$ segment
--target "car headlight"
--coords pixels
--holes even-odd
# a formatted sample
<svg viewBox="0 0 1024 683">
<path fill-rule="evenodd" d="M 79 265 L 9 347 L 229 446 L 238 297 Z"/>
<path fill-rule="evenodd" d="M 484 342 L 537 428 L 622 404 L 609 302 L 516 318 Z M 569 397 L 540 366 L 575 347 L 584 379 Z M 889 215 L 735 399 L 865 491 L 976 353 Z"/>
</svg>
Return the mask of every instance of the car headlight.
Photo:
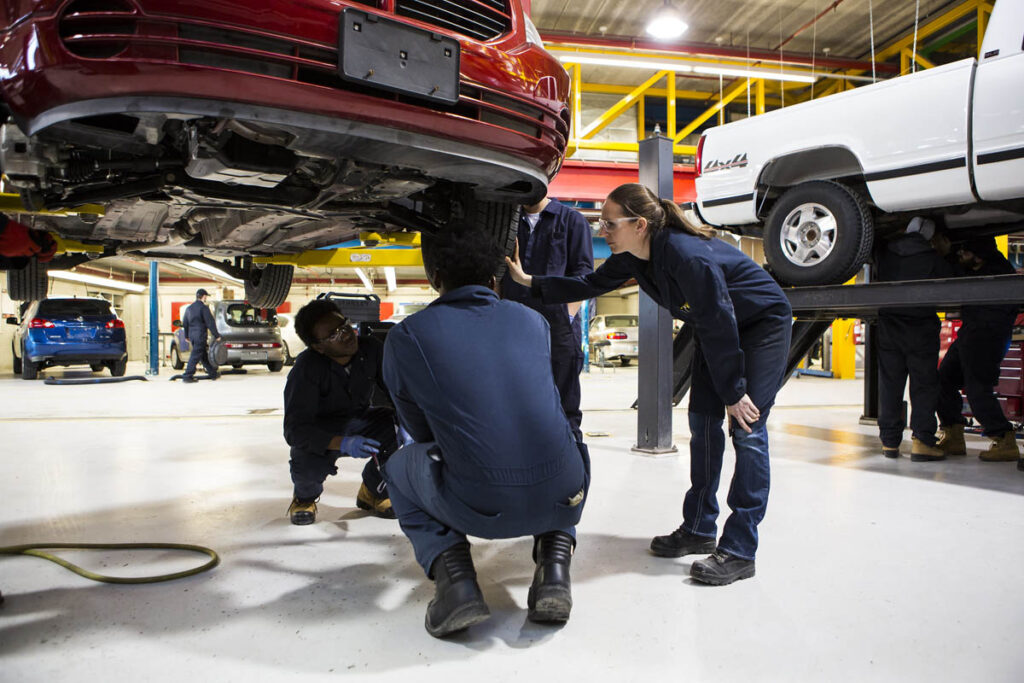
<svg viewBox="0 0 1024 683">
<path fill-rule="evenodd" d="M 543 42 L 538 30 L 530 18 L 524 15 L 526 36 L 527 41 L 540 47 L 543 47 Z"/>
</svg>

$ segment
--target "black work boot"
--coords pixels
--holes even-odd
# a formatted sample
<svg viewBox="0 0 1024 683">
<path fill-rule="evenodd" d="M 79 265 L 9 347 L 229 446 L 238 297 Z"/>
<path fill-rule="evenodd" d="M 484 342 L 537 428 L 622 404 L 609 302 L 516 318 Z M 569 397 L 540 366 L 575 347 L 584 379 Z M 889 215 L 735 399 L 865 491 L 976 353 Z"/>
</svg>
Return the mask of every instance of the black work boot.
<svg viewBox="0 0 1024 683">
<path fill-rule="evenodd" d="M 714 585 L 726 585 L 740 579 L 750 578 L 755 575 L 755 562 L 751 560 L 746 560 L 720 550 L 716 550 L 709 557 L 695 562 L 691 565 L 690 575 L 694 579 L 703 583 Z"/>
<path fill-rule="evenodd" d="M 435 582 L 435 596 L 428 606 L 425 619 L 425 628 L 433 636 L 439 638 L 465 629 L 487 619 L 490 613 L 478 585 L 470 551 L 470 545 L 466 542 L 462 542 L 441 553 L 435 560 L 431 568 L 431 574 Z"/>
<path fill-rule="evenodd" d="M 534 545 L 535 574 L 528 595 L 528 617 L 530 621 L 543 623 L 547 622 L 564 623 L 569 619 L 572 606 L 570 570 L 570 564 L 575 540 L 569 535 L 560 531 L 552 531 L 539 536 Z"/>
<path fill-rule="evenodd" d="M 704 554 L 714 552 L 716 545 L 716 538 L 695 535 L 685 531 L 681 525 L 677 530 L 668 535 L 654 537 L 651 543 L 650 548 L 653 553 L 661 557 L 680 557 L 692 554 Z"/>
</svg>

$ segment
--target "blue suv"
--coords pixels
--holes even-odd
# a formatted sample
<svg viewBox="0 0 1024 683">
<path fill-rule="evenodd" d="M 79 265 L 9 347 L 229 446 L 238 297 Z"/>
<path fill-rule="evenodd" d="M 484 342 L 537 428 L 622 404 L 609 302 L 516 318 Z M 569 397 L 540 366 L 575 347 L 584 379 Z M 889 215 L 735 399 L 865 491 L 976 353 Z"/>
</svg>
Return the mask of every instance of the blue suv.
<svg viewBox="0 0 1024 683">
<path fill-rule="evenodd" d="M 8 324 L 15 324 L 19 326 L 12 343 L 15 373 L 27 380 L 35 379 L 42 369 L 53 366 L 89 365 L 95 373 L 107 367 L 113 376 L 123 376 L 126 370 L 127 358 L 125 324 L 115 314 L 106 300 L 95 298 L 49 298 L 31 303 L 23 313 L 20 323 L 12 317 L 7 319 Z"/>
</svg>

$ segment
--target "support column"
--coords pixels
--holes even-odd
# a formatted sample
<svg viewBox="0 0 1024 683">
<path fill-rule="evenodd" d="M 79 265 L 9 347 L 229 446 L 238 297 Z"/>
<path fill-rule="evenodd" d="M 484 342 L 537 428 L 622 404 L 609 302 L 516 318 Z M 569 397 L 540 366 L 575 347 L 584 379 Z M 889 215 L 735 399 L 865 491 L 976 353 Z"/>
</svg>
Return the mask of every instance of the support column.
<svg viewBox="0 0 1024 683">
<path fill-rule="evenodd" d="M 672 383 L 673 377 L 672 336 L 672 317 L 641 290 L 639 312 L 638 427 L 638 435 L 634 451 L 650 455 L 657 455 L 678 452 L 672 441 Z M 639 142 L 639 182 L 652 190 L 661 198 L 673 199 L 673 138 L 656 135 Z"/>
<path fill-rule="evenodd" d="M 154 376 L 159 375 L 160 348 L 159 337 L 159 309 L 158 286 L 158 265 L 157 261 L 151 261 L 149 267 L 149 366 L 144 374 Z"/>
<path fill-rule="evenodd" d="M 878 379 L 879 370 L 877 352 L 877 323 L 864 320 L 863 359 L 864 401 L 863 413 L 859 421 L 861 424 L 876 425 L 879 412 Z M 862 282 L 865 284 L 873 282 L 873 270 L 871 265 L 865 265 Z"/>
</svg>

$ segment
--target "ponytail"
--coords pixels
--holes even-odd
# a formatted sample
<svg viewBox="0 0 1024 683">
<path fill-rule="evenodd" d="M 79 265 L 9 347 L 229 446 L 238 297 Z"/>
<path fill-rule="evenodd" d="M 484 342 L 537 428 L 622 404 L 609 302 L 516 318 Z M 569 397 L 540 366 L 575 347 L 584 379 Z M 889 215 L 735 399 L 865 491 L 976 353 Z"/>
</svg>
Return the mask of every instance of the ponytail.
<svg viewBox="0 0 1024 683">
<path fill-rule="evenodd" d="M 636 183 L 630 183 L 618 186 L 606 198 L 620 204 L 627 215 L 645 218 L 652 236 L 666 227 L 679 230 L 704 239 L 711 239 L 714 235 L 714 229 L 701 223 L 696 223 L 688 219 L 680 207 L 672 199 L 660 198 L 646 186 Z"/>
</svg>

